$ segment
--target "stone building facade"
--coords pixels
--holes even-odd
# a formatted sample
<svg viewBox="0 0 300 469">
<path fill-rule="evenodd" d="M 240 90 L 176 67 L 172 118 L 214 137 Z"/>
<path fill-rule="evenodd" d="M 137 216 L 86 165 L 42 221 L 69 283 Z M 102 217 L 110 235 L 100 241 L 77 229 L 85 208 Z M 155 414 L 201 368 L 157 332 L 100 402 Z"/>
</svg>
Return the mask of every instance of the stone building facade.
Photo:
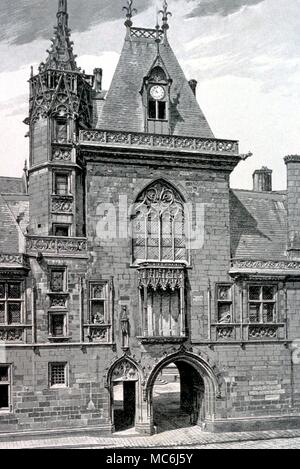
<svg viewBox="0 0 300 469">
<path fill-rule="evenodd" d="M 180 374 L 182 410 L 191 416 L 190 422 L 210 431 L 296 427 L 300 421 L 300 373 L 298 361 L 300 290 L 300 156 L 287 156 L 288 191 L 272 191 L 272 172 L 266 168 L 254 172 L 254 191 L 230 189 L 229 176 L 246 155 L 240 155 L 237 141 L 216 139 L 196 100 L 196 80 L 187 81 L 168 41 L 168 3 L 163 1 L 162 24 L 152 29 L 132 27 L 132 1 L 128 2 L 124 46 L 109 91 L 102 90 L 102 69 L 96 69 L 91 77 L 77 67 L 70 35 L 66 0 L 59 0 L 55 33 L 47 59 L 30 78 L 29 116 L 25 121 L 29 128 L 30 158 L 22 179 L 0 177 L 0 432 L 48 431 L 60 429 L 115 432 L 120 416 L 115 404 L 114 389 L 117 384 L 123 387 L 123 418 L 139 432 L 149 434 L 154 431 L 153 386 L 162 369 L 174 363 Z"/>
</svg>

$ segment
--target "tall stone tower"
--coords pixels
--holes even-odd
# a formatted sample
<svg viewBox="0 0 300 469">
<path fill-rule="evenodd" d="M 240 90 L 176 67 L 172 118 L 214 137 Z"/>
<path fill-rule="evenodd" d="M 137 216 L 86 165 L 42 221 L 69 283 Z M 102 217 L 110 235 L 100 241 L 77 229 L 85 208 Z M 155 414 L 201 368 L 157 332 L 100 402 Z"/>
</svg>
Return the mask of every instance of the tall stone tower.
<svg viewBox="0 0 300 469">
<path fill-rule="evenodd" d="M 57 16 L 57 23 L 48 56 L 45 62 L 40 64 L 37 75 L 32 74 L 30 81 L 30 96 L 29 117 L 26 121 L 29 125 L 30 147 L 29 181 L 30 215 L 29 233 L 33 235 L 73 237 L 84 235 L 83 211 L 84 203 L 82 173 L 77 161 L 76 141 L 79 130 L 89 128 L 91 120 L 91 97 L 93 77 L 85 75 L 77 65 L 73 49 L 68 23 L 67 0 L 59 0 Z"/>
</svg>

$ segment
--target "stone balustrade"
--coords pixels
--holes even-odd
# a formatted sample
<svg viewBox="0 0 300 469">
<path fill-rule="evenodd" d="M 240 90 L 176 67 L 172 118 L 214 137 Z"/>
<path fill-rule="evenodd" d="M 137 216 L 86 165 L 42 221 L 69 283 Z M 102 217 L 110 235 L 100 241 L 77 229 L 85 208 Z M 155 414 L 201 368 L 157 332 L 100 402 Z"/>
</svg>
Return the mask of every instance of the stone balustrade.
<svg viewBox="0 0 300 469">
<path fill-rule="evenodd" d="M 158 135 L 143 133 L 134 133 L 117 131 L 95 130 L 80 130 L 79 140 L 80 144 L 95 146 L 117 146 L 146 149 L 181 151 L 222 155 L 239 156 L 239 146 L 237 141 L 227 140 L 221 140 L 210 138 L 200 138 L 163 135 Z"/>
</svg>

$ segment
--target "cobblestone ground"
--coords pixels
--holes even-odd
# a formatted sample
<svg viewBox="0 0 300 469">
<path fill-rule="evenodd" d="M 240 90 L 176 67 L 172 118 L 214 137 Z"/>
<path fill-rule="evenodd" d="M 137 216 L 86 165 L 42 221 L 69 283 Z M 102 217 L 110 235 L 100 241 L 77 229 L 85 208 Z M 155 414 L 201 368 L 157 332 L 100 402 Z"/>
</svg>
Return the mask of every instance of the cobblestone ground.
<svg viewBox="0 0 300 469">
<path fill-rule="evenodd" d="M 202 445 L 196 445 L 191 448 L 196 449 L 300 449 L 300 438 L 290 438 L 286 439 L 277 439 L 262 441 L 251 441 L 243 442 L 229 443 Z"/>
<path fill-rule="evenodd" d="M 274 431 L 212 434 L 214 433 L 203 433 L 199 427 L 189 427 L 169 431 L 148 437 L 134 436 L 97 437 L 91 436 L 68 436 L 52 437 L 35 440 L 0 441 L 0 449 L 59 448 L 68 448 L 72 449 L 83 448 L 89 449 L 94 448 L 117 449 L 126 448 L 130 449 L 137 448 L 147 448 L 164 449 L 173 448 L 180 449 L 184 448 L 189 449 L 232 449 L 245 448 L 256 449 L 260 448 L 267 449 L 269 448 L 276 449 L 284 448 L 289 449 L 300 449 L 300 430 Z"/>
</svg>

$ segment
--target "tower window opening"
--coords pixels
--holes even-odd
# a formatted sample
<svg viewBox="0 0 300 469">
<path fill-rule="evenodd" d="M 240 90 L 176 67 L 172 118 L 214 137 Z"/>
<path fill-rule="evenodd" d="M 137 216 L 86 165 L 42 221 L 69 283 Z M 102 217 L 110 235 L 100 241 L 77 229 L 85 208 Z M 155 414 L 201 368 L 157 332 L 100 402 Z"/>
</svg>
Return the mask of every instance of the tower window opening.
<svg viewBox="0 0 300 469">
<path fill-rule="evenodd" d="M 148 115 L 149 119 L 160 120 L 166 120 L 166 102 L 164 101 L 156 101 L 152 99 L 149 99 L 148 106 Z"/>
</svg>

